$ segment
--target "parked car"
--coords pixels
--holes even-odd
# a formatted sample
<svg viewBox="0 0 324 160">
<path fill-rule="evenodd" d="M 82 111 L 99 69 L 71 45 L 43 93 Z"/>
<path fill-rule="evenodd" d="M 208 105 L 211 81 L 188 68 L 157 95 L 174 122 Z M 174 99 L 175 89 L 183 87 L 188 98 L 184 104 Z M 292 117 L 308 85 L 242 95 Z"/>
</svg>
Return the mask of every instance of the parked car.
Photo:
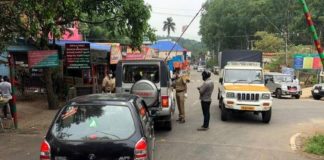
<svg viewBox="0 0 324 160">
<path fill-rule="evenodd" d="M 311 91 L 312 93 L 312 95 L 315 100 L 320 100 L 323 96 L 324 98 L 324 83 L 322 83 L 314 85 Z"/>
<path fill-rule="evenodd" d="M 132 159 L 153 159 L 154 143 L 155 138 L 152 118 L 143 99 L 135 95 L 123 94 L 93 94 L 75 98 L 68 102 L 56 115 L 41 145 L 40 152 L 40 160 L 48 160 L 52 159 L 58 160 L 77 159 L 81 160 L 110 159 L 121 159 L 125 160 Z"/>
<path fill-rule="evenodd" d="M 193 67 L 194 70 L 197 70 L 198 66 L 197 64 L 194 64 Z"/>
<path fill-rule="evenodd" d="M 172 83 L 169 70 L 167 65 L 163 60 L 155 59 L 150 60 L 127 60 L 119 61 L 116 68 L 116 93 L 129 93 L 138 95 L 142 97 L 148 106 L 150 111 L 156 112 L 157 117 L 153 118 L 157 127 L 161 127 L 167 130 L 172 130 L 172 112 L 174 111 L 176 103 L 175 98 L 173 92 Z"/>
<path fill-rule="evenodd" d="M 293 81 L 291 75 L 284 74 L 275 72 L 268 72 L 270 73 L 265 73 L 265 82 L 266 86 L 277 98 L 281 98 L 283 96 L 289 95 L 292 97 L 296 97 L 294 98 L 299 99 L 302 94 L 302 90 L 300 85 L 292 82 Z"/>
<path fill-rule="evenodd" d="M 202 72 L 206 69 L 205 66 L 201 65 L 199 65 L 197 69 L 197 72 Z"/>
<path fill-rule="evenodd" d="M 213 72 L 215 75 L 219 75 L 220 70 L 219 66 L 214 66 L 213 68 Z"/>
</svg>

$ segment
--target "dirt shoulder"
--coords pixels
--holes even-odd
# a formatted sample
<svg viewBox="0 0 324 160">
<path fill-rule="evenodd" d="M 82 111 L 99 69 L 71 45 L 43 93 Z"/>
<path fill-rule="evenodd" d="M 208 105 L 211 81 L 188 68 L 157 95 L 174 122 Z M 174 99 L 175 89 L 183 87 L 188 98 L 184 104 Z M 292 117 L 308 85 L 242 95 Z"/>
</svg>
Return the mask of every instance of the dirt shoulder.
<svg viewBox="0 0 324 160">
<path fill-rule="evenodd" d="M 5 133 L 12 132 L 20 134 L 45 134 L 49 126 L 58 110 L 49 110 L 47 107 L 47 100 L 45 96 L 43 95 L 40 95 L 36 96 L 22 97 L 18 98 L 16 106 L 17 106 L 18 116 L 18 129 L 16 130 L 4 130 Z"/>
</svg>

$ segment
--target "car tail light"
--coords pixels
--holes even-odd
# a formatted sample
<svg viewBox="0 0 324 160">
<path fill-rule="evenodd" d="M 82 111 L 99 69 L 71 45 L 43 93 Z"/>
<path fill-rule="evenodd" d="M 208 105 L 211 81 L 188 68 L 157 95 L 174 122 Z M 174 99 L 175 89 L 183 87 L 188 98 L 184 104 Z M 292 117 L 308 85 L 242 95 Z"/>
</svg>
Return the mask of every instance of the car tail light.
<svg viewBox="0 0 324 160">
<path fill-rule="evenodd" d="M 50 146 L 46 140 L 44 140 L 41 145 L 40 152 L 40 160 L 50 160 L 51 156 L 50 158 Z"/>
<path fill-rule="evenodd" d="M 169 100 L 168 96 L 163 96 L 161 97 L 162 99 L 162 107 L 168 107 L 169 105 Z"/>
<path fill-rule="evenodd" d="M 135 160 L 147 160 L 148 156 L 147 155 L 147 150 L 148 148 L 147 143 L 145 139 L 146 138 L 143 138 L 141 139 L 136 143 L 135 148 Z"/>
</svg>

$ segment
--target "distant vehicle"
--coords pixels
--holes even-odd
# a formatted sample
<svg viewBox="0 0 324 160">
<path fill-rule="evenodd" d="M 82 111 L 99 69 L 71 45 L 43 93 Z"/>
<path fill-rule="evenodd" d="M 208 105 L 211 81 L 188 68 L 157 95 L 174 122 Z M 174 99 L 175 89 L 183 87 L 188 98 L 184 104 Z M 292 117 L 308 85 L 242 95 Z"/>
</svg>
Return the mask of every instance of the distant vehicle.
<svg viewBox="0 0 324 160">
<path fill-rule="evenodd" d="M 49 129 L 46 136 L 41 145 L 40 154 L 40 160 L 47 160 L 54 159 L 58 160 L 77 159 L 84 160 L 89 159 L 93 160 L 98 159 L 147 159 L 152 160 L 155 140 L 154 133 L 153 122 L 147 107 L 143 99 L 135 95 L 123 94 L 93 94 L 75 98 L 70 101 L 59 111 Z"/>
<path fill-rule="evenodd" d="M 277 98 L 281 98 L 283 96 L 290 95 L 288 96 L 294 97 L 297 99 L 299 99 L 302 94 L 302 90 L 300 85 L 293 82 L 291 75 L 273 72 L 268 72 L 270 73 L 265 73 L 265 82 L 266 86 Z"/>
<path fill-rule="evenodd" d="M 213 72 L 215 75 L 219 75 L 220 70 L 219 66 L 214 66 L 213 68 Z"/>
<path fill-rule="evenodd" d="M 206 69 L 205 66 L 199 65 L 197 69 L 197 72 L 202 72 Z"/>
<path fill-rule="evenodd" d="M 320 100 L 323 96 L 324 98 L 324 83 L 322 83 L 314 85 L 311 92 L 312 92 L 312 95 L 315 100 Z"/>
<path fill-rule="evenodd" d="M 264 79 L 262 65 L 262 52 L 243 50 L 232 50 L 219 53 L 218 63 L 221 69 L 220 74 L 218 89 L 219 108 L 221 109 L 221 121 L 228 121 L 231 112 L 239 113 L 244 112 L 252 112 L 256 114 L 256 115 L 261 114 L 262 116 L 262 121 L 265 123 L 269 123 L 271 119 L 272 111 L 272 99 L 271 94 L 268 88 L 264 84 Z"/>
<path fill-rule="evenodd" d="M 194 70 L 197 70 L 198 66 L 197 64 L 194 64 L 193 67 Z"/>
<path fill-rule="evenodd" d="M 175 108 L 176 102 L 171 84 L 172 83 L 169 69 L 166 63 L 162 60 L 156 59 L 150 60 L 127 60 L 119 61 L 116 68 L 116 93 L 129 93 L 138 95 L 142 97 L 148 106 L 150 111 L 156 112 L 156 116 L 154 120 L 157 127 L 161 127 L 164 129 L 169 131 L 172 130 L 172 112 Z"/>
</svg>

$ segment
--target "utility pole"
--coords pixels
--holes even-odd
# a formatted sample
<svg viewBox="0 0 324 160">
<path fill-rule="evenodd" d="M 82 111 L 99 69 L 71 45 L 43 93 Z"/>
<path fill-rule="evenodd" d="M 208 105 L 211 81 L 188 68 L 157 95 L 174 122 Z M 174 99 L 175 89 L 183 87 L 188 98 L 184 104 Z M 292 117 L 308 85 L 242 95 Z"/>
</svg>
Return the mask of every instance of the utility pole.
<svg viewBox="0 0 324 160">
<path fill-rule="evenodd" d="M 287 28 L 287 32 L 284 32 L 285 36 L 285 63 L 287 67 L 288 65 L 288 37 L 289 39 L 288 35 L 289 37 L 288 30 L 288 25 Z"/>
</svg>

